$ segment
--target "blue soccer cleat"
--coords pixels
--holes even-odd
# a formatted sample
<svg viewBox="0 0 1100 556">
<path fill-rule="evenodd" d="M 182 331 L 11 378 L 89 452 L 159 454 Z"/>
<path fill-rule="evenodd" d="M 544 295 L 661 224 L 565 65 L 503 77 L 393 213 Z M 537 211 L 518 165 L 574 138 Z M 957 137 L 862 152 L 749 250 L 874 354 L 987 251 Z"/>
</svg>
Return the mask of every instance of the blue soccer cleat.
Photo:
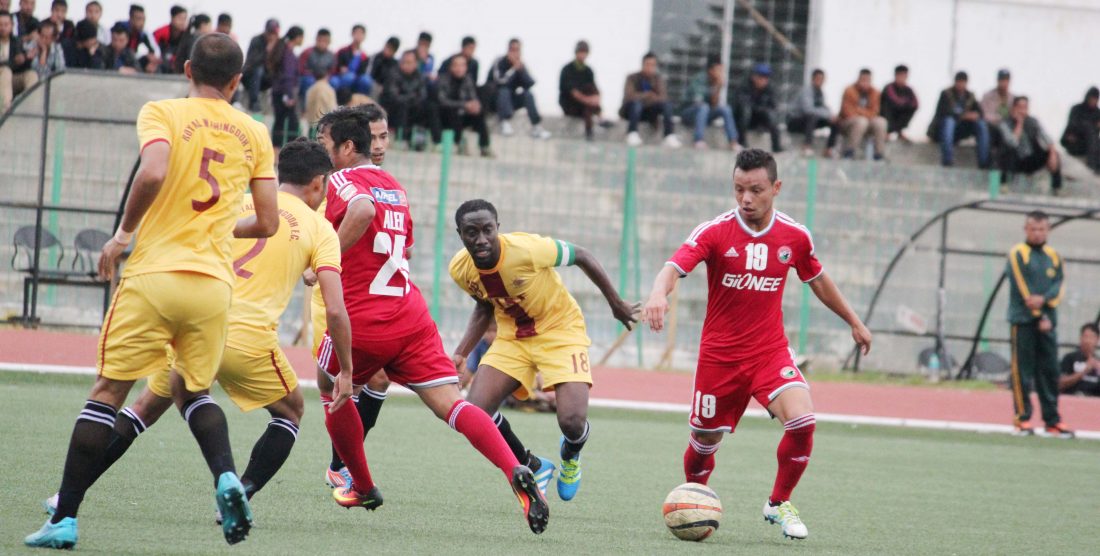
<svg viewBox="0 0 1100 556">
<path fill-rule="evenodd" d="M 32 547 L 62 549 L 72 549 L 76 545 L 78 536 L 77 529 L 77 518 L 67 517 L 54 524 L 48 520 L 38 531 L 25 537 L 24 542 L 27 546 Z"/>
<path fill-rule="evenodd" d="M 580 455 L 578 454 L 575 458 L 561 461 L 560 470 L 557 481 L 557 489 L 559 497 L 564 501 L 569 501 L 573 499 L 580 487 L 582 475 L 580 464 Z M 565 440 L 564 435 L 561 439 L 561 445 L 564 445 Z"/>
<path fill-rule="evenodd" d="M 540 463 L 538 471 L 534 475 L 536 483 L 541 493 L 545 496 L 550 482 L 553 478 L 556 470 L 556 468 L 550 460 L 540 457 L 536 457 Z"/>
<path fill-rule="evenodd" d="M 225 538 L 228 544 L 235 544 L 244 540 L 248 534 L 253 522 L 253 518 L 245 490 L 236 474 L 232 472 L 226 472 L 219 476 L 216 493 L 216 501 L 222 520 L 222 527 Z"/>
</svg>

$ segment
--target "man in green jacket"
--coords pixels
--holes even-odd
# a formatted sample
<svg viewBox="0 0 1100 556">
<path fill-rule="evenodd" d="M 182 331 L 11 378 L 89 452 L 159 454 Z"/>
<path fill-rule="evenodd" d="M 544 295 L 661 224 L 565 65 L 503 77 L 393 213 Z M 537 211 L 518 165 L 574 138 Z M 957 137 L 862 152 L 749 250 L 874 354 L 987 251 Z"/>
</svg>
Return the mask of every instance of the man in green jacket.
<svg viewBox="0 0 1100 556">
<path fill-rule="evenodd" d="M 1011 329 L 1011 382 L 1015 412 L 1015 432 L 1019 435 L 1035 434 L 1029 423 L 1032 409 L 1030 397 L 1033 382 L 1039 399 L 1045 434 L 1062 438 L 1071 438 L 1075 435 L 1062 424 L 1057 407 L 1058 383 L 1057 339 L 1056 335 L 1057 309 L 1064 292 L 1063 261 L 1055 250 L 1046 243 L 1050 228 L 1049 217 L 1040 210 L 1028 213 L 1025 225 L 1026 242 L 1018 244 L 1009 252 L 1006 273 L 1010 286 L 1008 317 Z"/>
</svg>

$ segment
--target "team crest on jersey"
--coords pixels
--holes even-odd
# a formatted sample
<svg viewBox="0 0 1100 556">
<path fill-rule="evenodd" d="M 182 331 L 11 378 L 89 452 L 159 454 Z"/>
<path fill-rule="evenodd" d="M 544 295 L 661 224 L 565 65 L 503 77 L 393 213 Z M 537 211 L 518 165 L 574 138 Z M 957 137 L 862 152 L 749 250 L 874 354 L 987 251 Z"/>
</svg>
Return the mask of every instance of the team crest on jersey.
<svg viewBox="0 0 1100 556">
<path fill-rule="evenodd" d="M 372 187 L 371 192 L 376 201 L 382 203 L 397 206 L 407 206 L 407 199 L 405 193 L 400 190 L 389 190 L 376 187 Z"/>
<path fill-rule="evenodd" d="M 723 255 L 726 257 L 739 257 L 739 254 L 735 246 L 731 246 L 728 251 Z"/>
<path fill-rule="evenodd" d="M 789 380 L 797 377 L 798 373 L 797 369 L 788 366 L 782 369 L 779 374 L 781 378 Z"/>
<path fill-rule="evenodd" d="M 1049 278 L 1054 278 L 1056 275 L 1056 271 L 1053 267 L 1046 269 L 1046 273 Z"/>
<path fill-rule="evenodd" d="M 791 248 L 787 246 L 783 246 L 778 250 L 777 255 L 778 261 L 786 265 L 790 261 L 792 254 Z"/>
</svg>

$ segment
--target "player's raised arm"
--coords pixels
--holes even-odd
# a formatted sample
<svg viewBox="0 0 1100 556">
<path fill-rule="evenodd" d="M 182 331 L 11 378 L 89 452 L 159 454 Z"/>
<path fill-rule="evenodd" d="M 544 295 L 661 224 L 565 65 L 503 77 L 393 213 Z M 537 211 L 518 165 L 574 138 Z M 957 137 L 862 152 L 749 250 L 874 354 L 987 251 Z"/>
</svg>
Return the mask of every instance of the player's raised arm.
<svg viewBox="0 0 1100 556">
<path fill-rule="evenodd" d="M 872 335 L 849 304 L 836 285 L 826 273 L 822 272 L 819 276 L 809 282 L 810 288 L 822 303 L 841 318 L 851 327 L 853 339 L 861 348 L 864 355 L 868 354 L 871 346 Z"/>
<path fill-rule="evenodd" d="M 609 304 L 615 318 L 621 322 L 630 331 L 637 320 L 634 316 L 642 304 L 631 304 L 623 300 L 612 284 L 610 279 L 605 270 L 599 262 L 588 250 L 574 245 L 575 257 L 575 265 L 582 269 L 587 276 L 599 289 Z"/>
<path fill-rule="evenodd" d="M 111 280 L 117 268 L 118 258 L 131 241 L 133 234 L 159 193 L 167 174 L 171 149 L 170 144 L 166 141 L 157 140 L 147 144 L 141 153 L 139 168 L 135 174 L 119 228 L 114 236 L 103 246 L 99 266 L 99 277 L 104 280 Z"/>
<path fill-rule="evenodd" d="M 650 295 L 643 309 L 643 321 L 649 325 L 652 330 L 658 332 L 663 329 L 665 316 L 669 307 L 667 297 L 675 288 L 679 272 L 670 265 L 665 265 L 657 275 Z"/>
<path fill-rule="evenodd" d="M 351 325 L 345 307 L 340 274 L 330 269 L 320 269 L 317 275 L 317 280 L 325 305 L 327 329 L 333 343 L 335 353 L 340 366 L 340 372 L 335 383 L 335 388 L 333 394 L 333 402 L 329 409 L 336 412 L 351 396 L 353 391 L 352 378 L 351 337 Z"/>
<path fill-rule="evenodd" d="M 494 319 L 494 309 L 492 305 L 485 301 L 475 299 L 476 304 L 468 322 L 467 327 L 460 341 L 453 352 L 452 358 L 457 370 L 461 373 L 461 365 L 465 364 L 466 358 L 486 332 Z"/>
<path fill-rule="evenodd" d="M 255 209 L 255 214 L 239 219 L 236 224 L 233 232 L 234 238 L 265 238 L 273 235 L 278 231 L 279 222 L 277 200 L 277 182 L 273 179 L 257 179 L 249 183 Z"/>
<path fill-rule="evenodd" d="M 374 203 L 364 199 L 357 201 L 353 200 L 352 204 L 348 206 L 346 214 L 337 231 L 340 242 L 340 247 L 342 253 L 353 247 L 366 231 L 375 217 L 376 211 Z"/>
</svg>

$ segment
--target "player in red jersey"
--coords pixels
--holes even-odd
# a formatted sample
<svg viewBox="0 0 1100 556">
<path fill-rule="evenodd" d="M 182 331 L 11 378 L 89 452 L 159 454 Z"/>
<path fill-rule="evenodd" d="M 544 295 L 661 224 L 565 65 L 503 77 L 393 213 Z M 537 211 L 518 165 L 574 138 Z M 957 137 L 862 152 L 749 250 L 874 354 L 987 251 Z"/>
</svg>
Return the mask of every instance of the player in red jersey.
<svg viewBox="0 0 1100 556">
<path fill-rule="evenodd" d="M 707 263 L 708 301 L 700 346 L 690 418 L 691 436 L 683 459 L 686 481 L 706 484 L 715 463 L 714 455 L 725 432 L 733 431 L 752 396 L 784 425 L 785 431 L 777 449 L 778 471 L 771 495 L 763 507 L 766 521 L 780 524 L 785 537 L 804 539 L 809 534 L 789 499 L 807 465 L 811 453 L 815 421 L 808 383 L 794 364 L 784 329 L 781 303 L 786 279 L 790 266 L 824 304 L 850 325 L 854 341 L 868 353 L 872 336 L 816 259 L 812 237 L 806 228 L 772 207 L 781 187 L 774 158 L 766 150 L 750 149 L 738 154 L 733 177 L 737 208 L 699 225 L 659 273 L 642 316 L 654 331 L 661 331 L 668 308 L 667 295 L 674 289 L 677 278 L 688 275 L 701 261 Z"/>
<path fill-rule="evenodd" d="M 318 350 L 318 380 L 323 402 L 329 403 L 325 420 L 331 439 L 352 478 L 352 485 L 332 491 L 340 506 L 374 509 L 382 505 L 382 497 L 370 474 L 363 446 L 363 427 L 354 405 L 346 403 L 355 387 L 364 384 L 383 367 L 391 380 L 414 390 L 433 413 L 467 438 L 473 446 L 509 477 L 531 530 L 537 534 L 545 530 L 550 512 L 529 468 L 520 464 L 486 412 L 460 398 L 457 375 L 420 291 L 410 279 L 407 251 L 413 244 L 413 225 L 405 189 L 389 174 L 370 162 L 370 142 L 384 139 L 388 127 L 385 112 L 375 104 L 351 108 L 339 108 L 325 115 L 319 122 L 319 140 L 328 150 L 337 170 L 329 179 L 326 215 L 338 232 L 342 253 L 342 280 L 346 306 L 352 325 L 352 372 L 342 371 L 332 353 L 332 342 L 326 336 Z"/>
</svg>

